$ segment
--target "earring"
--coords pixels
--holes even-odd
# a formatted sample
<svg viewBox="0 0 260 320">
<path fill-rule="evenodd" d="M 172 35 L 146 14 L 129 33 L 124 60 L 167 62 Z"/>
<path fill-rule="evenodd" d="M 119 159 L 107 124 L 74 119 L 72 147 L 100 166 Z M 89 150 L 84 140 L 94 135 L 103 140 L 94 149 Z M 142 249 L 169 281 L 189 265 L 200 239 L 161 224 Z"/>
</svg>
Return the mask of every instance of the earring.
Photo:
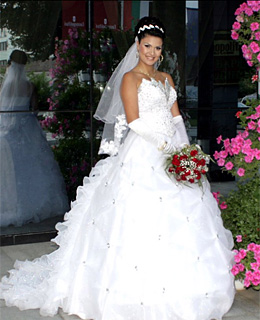
<svg viewBox="0 0 260 320">
<path fill-rule="evenodd" d="M 161 64 L 163 62 L 164 58 L 162 54 L 161 55 L 159 59 L 159 64 Z"/>
<path fill-rule="evenodd" d="M 155 65 L 155 69 L 158 69 L 160 65 L 164 59 L 163 55 L 161 55 Z"/>
<path fill-rule="evenodd" d="M 136 58 L 139 58 L 139 51 L 136 51 Z"/>
</svg>

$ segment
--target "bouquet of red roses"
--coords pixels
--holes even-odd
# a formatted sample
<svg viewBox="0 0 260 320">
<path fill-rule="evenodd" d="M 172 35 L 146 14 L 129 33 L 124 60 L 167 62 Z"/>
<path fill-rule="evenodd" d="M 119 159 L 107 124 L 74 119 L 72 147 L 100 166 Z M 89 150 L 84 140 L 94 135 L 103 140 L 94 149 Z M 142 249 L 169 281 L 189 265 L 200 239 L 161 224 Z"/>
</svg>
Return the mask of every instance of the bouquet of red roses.
<svg viewBox="0 0 260 320">
<path fill-rule="evenodd" d="M 183 182 L 196 183 L 202 186 L 201 180 L 208 170 L 208 164 L 210 160 L 210 156 L 206 154 L 201 150 L 200 146 L 196 144 L 186 145 L 180 150 L 175 152 L 167 159 L 166 164 L 166 171 L 170 176 L 173 175 L 177 181 Z"/>
</svg>

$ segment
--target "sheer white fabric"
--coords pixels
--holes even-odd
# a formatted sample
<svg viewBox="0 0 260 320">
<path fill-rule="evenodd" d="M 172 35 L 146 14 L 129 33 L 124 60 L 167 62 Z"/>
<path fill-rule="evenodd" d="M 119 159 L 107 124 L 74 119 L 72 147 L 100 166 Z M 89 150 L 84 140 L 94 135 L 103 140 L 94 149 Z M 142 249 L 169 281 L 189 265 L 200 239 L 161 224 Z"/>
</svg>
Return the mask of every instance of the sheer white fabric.
<svg viewBox="0 0 260 320">
<path fill-rule="evenodd" d="M 100 154 L 105 153 L 111 155 L 116 155 L 121 144 L 123 142 L 127 132 L 127 128 L 125 118 L 125 114 L 123 104 L 121 99 L 120 90 L 121 82 L 124 74 L 132 69 L 137 65 L 139 58 L 137 54 L 137 46 L 136 44 L 138 40 L 136 36 L 135 42 L 130 48 L 124 58 L 117 67 L 113 74 L 109 80 L 105 88 L 98 106 L 96 112 L 94 116 L 97 120 L 101 120 L 105 123 L 103 131 L 102 140 L 99 152 Z M 114 127 L 119 124 L 119 126 L 123 125 L 122 129 L 118 134 L 118 128 Z"/>
<path fill-rule="evenodd" d="M 30 102 L 32 91 L 32 86 L 25 75 L 24 65 L 19 64 L 12 62 L 7 72 L 1 89 L 0 98 L 0 211 L 0 226 L 5 227 L 10 225 L 19 226 L 31 222 L 37 222 L 52 217 L 64 214 L 69 208 L 64 181 L 57 163 L 54 158 L 53 153 L 34 113 L 29 112 Z"/>
<path fill-rule="evenodd" d="M 164 169 L 165 156 L 153 145 L 132 131 L 130 131 L 116 156 L 99 161 L 77 191 L 77 199 L 72 205 L 71 211 L 66 214 L 64 222 L 57 224 L 58 235 L 53 241 L 59 245 L 59 249 L 32 262 L 16 262 L 15 269 L 10 271 L 10 277 L 5 277 L 1 283 L 0 295 L 9 306 L 14 305 L 22 309 L 39 308 L 42 315 L 54 315 L 60 307 L 69 314 L 75 314 L 83 319 L 104 320 L 203 320 L 220 319 L 231 307 L 235 292 L 233 276 L 230 271 L 233 263 L 233 242 L 231 233 L 224 228 L 217 203 L 210 190 L 209 183 L 205 180 L 203 184 L 204 194 L 197 185 L 184 186 L 169 178 Z M 175 89 L 162 90 L 161 86 L 144 79 L 138 91 L 140 113 L 141 117 L 165 134 L 171 134 L 174 141 L 175 134 L 171 124 L 169 108 L 176 98 Z M 166 119 L 166 126 L 160 120 L 156 118 Z"/>
<path fill-rule="evenodd" d="M 28 80 L 26 76 L 25 69 L 25 65 L 19 64 L 12 61 L 10 66 L 8 67 L 0 92 L 0 111 L 5 111 L 6 113 L 0 113 L 0 135 L 5 135 L 15 124 L 16 117 L 13 117 L 11 113 L 8 112 L 23 110 L 24 106 L 29 105 L 31 94 L 32 96 L 32 85 Z"/>
</svg>

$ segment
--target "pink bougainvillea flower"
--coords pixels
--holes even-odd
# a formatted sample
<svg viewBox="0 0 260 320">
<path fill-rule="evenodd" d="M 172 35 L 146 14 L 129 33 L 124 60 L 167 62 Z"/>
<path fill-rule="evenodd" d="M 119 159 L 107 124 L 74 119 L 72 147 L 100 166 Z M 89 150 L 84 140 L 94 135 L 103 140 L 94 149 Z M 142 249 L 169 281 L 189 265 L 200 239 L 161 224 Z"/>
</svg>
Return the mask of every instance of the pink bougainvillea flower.
<svg viewBox="0 0 260 320">
<path fill-rule="evenodd" d="M 260 32 L 256 32 L 254 35 L 256 40 L 259 41 L 260 39 Z"/>
<path fill-rule="evenodd" d="M 247 60 L 252 60 L 253 54 L 251 50 L 252 49 L 248 49 L 247 51 L 243 53 L 244 58 Z"/>
<path fill-rule="evenodd" d="M 245 12 L 248 16 L 252 16 L 253 14 L 253 10 L 251 8 L 247 8 L 246 7 Z"/>
<path fill-rule="evenodd" d="M 227 170 L 232 170 L 233 166 L 234 166 L 232 162 L 230 162 L 230 161 L 226 163 L 225 166 Z"/>
<path fill-rule="evenodd" d="M 224 147 L 227 148 L 230 146 L 230 140 L 228 138 L 224 140 Z"/>
<path fill-rule="evenodd" d="M 260 63 L 260 54 L 257 55 L 257 59 Z"/>
<path fill-rule="evenodd" d="M 253 243 L 249 243 L 247 247 L 248 250 L 253 251 L 255 250 L 256 244 L 252 242 Z"/>
<path fill-rule="evenodd" d="M 240 249 L 239 253 L 241 257 L 241 259 L 244 259 L 247 255 L 247 254 L 246 250 L 242 249 Z"/>
<path fill-rule="evenodd" d="M 236 32 L 232 30 L 231 33 L 231 37 L 233 40 L 237 40 L 239 38 L 239 34 Z"/>
<path fill-rule="evenodd" d="M 231 270 L 232 273 L 235 277 L 239 272 L 239 270 L 237 266 L 235 265 L 234 265 Z"/>
<path fill-rule="evenodd" d="M 236 256 L 235 254 L 234 260 L 237 264 L 241 262 L 241 258 L 239 254 L 237 254 Z M 236 267 L 237 267 L 237 266 L 236 265 Z"/>
<path fill-rule="evenodd" d="M 220 137 L 217 137 L 216 142 L 217 140 L 217 144 L 220 144 L 222 140 L 222 135 L 218 136 Z"/>
<path fill-rule="evenodd" d="M 249 135 L 248 131 L 246 130 L 241 133 L 242 138 L 244 138 L 244 139 L 248 137 Z"/>
<path fill-rule="evenodd" d="M 259 253 L 260 255 L 260 244 L 255 244 L 254 252 L 257 253 Z"/>
<path fill-rule="evenodd" d="M 219 159 L 220 155 L 219 157 L 219 153 L 220 152 L 216 151 L 215 152 L 213 155 L 213 156 L 215 160 Z"/>
<path fill-rule="evenodd" d="M 240 167 L 237 171 L 237 173 L 240 177 L 244 176 L 245 172 L 245 169 L 241 168 Z"/>
<path fill-rule="evenodd" d="M 241 48 L 243 53 L 246 53 L 248 50 L 248 46 L 244 44 L 244 46 L 243 44 Z"/>
<path fill-rule="evenodd" d="M 219 203 L 219 197 L 220 193 L 218 192 L 212 192 L 214 198 L 216 199 L 217 203 Z"/>
<path fill-rule="evenodd" d="M 244 285 L 245 287 L 249 287 L 251 284 L 249 280 L 247 279 L 244 280 Z"/>
<path fill-rule="evenodd" d="M 233 29 L 235 30 L 239 30 L 241 28 L 241 24 L 238 22 L 234 22 L 232 26 Z"/>
<path fill-rule="evenodd" d="M 248 7 L 248 6 L 245 2 L 241 4 L 240 7 L 240 8 L 242 12 L 246 10 Z"/>
<path fill-rule="evenodd" d="M 249 270 L 248 272 L 247 270 L 245 275 L 248 280 L 252 281 L 254 279 L 253 272 Z"/>
<path fill-rule="evenodd" d="M 218 165 L 220 166 L 224 166 L 225 162 L 226 161 L 222 158 L 220 158 L 217 162 Z"/>
<path fill-rule="evenodd" d="M 260 280 L 260 270 L 255 270 L 253 273 L 255 279 Z"/>
<path fill-rule="evenodd" d="M 240 8 L 237 8 L 235 12 L 235 15 L 239 15 L 244 11 Z"/>
<path fill-rule="evenodd" d="M 220 158 L 221 158 L 225 159 L 228 155 L 227 151 L 225 150 L 223 150 L 219 152 Z"/>
<path fill-rule="evenodd" d="M 236 238 L 236 242 L 240 243 L 241 241 L 242 243 L 242 235 L 237 235 Z"/>
<path fill-rule="evenodd" d="M 250 29 L 253 31 L 255 31 L 259 29 L 259 23 L 255 22 L 254 22 L 250 24 Z"/>
<path fill-rule="evenodd" d="M 252 284 L 255 286 L 258 286 L 260 283 L 260 279 L 255 278 L 252 280 Z"/>
<path fill-rule="evenodd" d="M 256 129 L 257 124 L 253 121 L 251 121 L 248 123 L 248 127 L 251 131 L 252 130 Z"/>
<path fill-rule="evenodd" d="M 249 46 L 250 46 L 250 47 L 254 54 L 255 53 L 256 53 L 260 51 L 260 47 L 259 47 L 258 43 L 257 43 L 254 41 L 252 41 Z"/>
<path fill-rule="evenodd" d="M 240 272 L 243 272 L 245 270 L 245 266 L 241 263 L 240 262 L 237 266 Z"/>
<path fill-rule="evenodd" d="M 254 149 L 254 155 L 257 160 L 260 160 L 260 150 L 258 149 Z"/>
<path fill-rule="evenodd" d="M 251 68 L 253 66 L 253 62 L 251 61 L 247 61 L 247 63 Z M 259 57 L 260 59 L 260 55 L 259 53 Z M 259 61 L 260 61 L 260 60 L 259 59 Z"/>
<path fill-rule="evenodd" d="M 226 210 L 227 206 L 226 202 L 222 202 L 220 205 L 220 209 L 224 210 L 225 208 Z"/>
<path fill-rule="evenodd" d="M 244 157 L 244 159 L 246 163 L 251 163 L 253 161 L 254 157 L 255 156 L 249 155 L 248 155 Z"/>
<path fill-rule="evenodd" d="M 256 262 L 254 262 L 250 264 L 252 269 L 256 271 L 257 270 L 259 270 L 260 266 L 260 264 Z"/>
</svg>

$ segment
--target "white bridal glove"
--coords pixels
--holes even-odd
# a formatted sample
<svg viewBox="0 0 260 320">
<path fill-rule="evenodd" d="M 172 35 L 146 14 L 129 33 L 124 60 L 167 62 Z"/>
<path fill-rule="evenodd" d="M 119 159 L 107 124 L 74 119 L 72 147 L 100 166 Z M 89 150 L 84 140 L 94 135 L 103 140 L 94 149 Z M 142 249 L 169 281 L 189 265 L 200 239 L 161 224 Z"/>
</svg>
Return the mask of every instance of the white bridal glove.
<svg viewBox="0 0 260 320">
<path fill-rule="evenodd" d="M 185 145 L 190 145 L 189 139 L 187 134 L 183 119 L 181 115 L 179 115 L 172 118 L 176 129 L 176 131 L 173 138 L 174 142 L 174 146 L 175 145 L 178 147 L 182 147 Z"/>
<path fill-rule="evenodd" d="M 165 153 L 170 153 L 174 151 L 175 149 L 171 142 L 171 138 L 165 135 L 159 133 L 153 132 L 151 128 L 140 118 L 138 118 L 128 124 L 129 128 L 149 142 L 156 146 L 158 150 L 162 151 Z"/>
</svg>

